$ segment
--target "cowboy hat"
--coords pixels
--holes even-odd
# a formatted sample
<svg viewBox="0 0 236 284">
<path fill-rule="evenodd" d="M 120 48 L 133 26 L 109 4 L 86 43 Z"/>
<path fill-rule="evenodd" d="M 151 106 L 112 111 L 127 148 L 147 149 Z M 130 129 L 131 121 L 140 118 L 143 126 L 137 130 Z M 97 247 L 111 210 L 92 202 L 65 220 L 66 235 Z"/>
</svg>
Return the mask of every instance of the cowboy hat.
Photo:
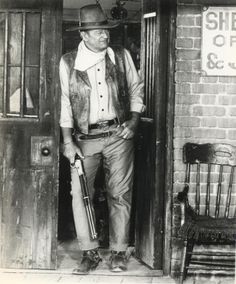
<svg viewBox="0 0 236 284">
<path fill-rule="evenodd" d="M 100 29 L 109 29 L 117 27 L 119 24 L 119 22 L 109 22 L 105 13 L 102 9 L 100 5 L 101 4 L 91 4 L 80 8 L 79 17 L 79 26 L 73 27 L 66 30 L 69 31 L 81 30 Z"/>
</svg>

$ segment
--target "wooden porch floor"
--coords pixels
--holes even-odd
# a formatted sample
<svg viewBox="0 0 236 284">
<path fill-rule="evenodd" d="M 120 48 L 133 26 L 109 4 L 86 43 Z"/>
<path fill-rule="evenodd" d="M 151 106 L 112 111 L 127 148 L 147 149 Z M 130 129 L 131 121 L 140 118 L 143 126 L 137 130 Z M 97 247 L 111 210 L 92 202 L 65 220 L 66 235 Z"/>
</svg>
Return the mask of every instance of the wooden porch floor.
<svg viewBox="0 0 236 284">
<path fill-rule="evenodd" d="M 3 284 L 53 284 L 57 283 L 62 284 L 87 283 L 89 284 L 93 283 L 124 284 L 145 284 L 149 283 L 162 284 L 175 284 L 179 283 L 170 277 L 161 276 L 157 276 L 151 277 L 143 276 L 115 275 L 100 275 L 96 274 L 84 275 L 72 275 L 71 273 L 67 273 L 58 271 L 34 270 L 27 271 L 19 270 L 3 270 L 3 268 L 0 272 L 0 283 Z M 234 279 L 227 278 L 213 277 L 195 278 L 197 277 L 188 277 L 184 282 L 184 284 L 234 284 L 236 283 Z"/>
<path fill-rule="evenodd" d="M 73 269 L 78 267 L 78 266 L 81 261 L 82 257 L 82 252 L 78 250 L 77 240 L 64 242 L 59 243 L 58 248 L 58 270 L 61 272 L 72 273 Z M 128 266 L 128 271 L 118 273 L 118 275 L 127 276 L 131 276 L 154 277 L 158 277 L 163 276 L 163 272 L 160 270 L 153 270 L 148 267 L 142 263 L 132 256 L 132 252 L 133 252 L 135 248 L 129 247 L 127 253 L 129 259 Z M 114 272 L 110 272 L 109 267 L 109 263 L 110 251 L 107 249 L 100 249 L 99 252 L 102 258 L 102 263 L 101 261 L 99 265 L 95 271 L 90 272 L 90 275 L 104 275 L 108 276 L 110 275 L 114 275 Z"/>
<path fill-rule="evenodd" d="M 62 284 L 85 283 L 105 283 L 114 284 L 112 283 L 123 284 L 133 283 L 140 284 L 148 283 L 165 284 L 174 284 L 178 282 L 170 277 L 163 276 L 162 271 L 151 269 L 136 259 L 132 255 L 132 248 L 129 249 L 130 259 L 129 257 L 128 271 L 120 273 L 113 273 L 109 271 L 108 262 L 110 254 L 108 250 L 101 250 L 102 261 L 97 269 L 88 275 L 73 275 L 72 273 L 73 269 L 77 267 L 81 259 L 81 253 L 78 249 L 76 240 L 71 242 L 61 242 L 58 246 L 58 270 L 27 270 L 5 269 L 0 269 L 0 284 L 44 284 L 57 283 Z M 185 282 L 185 284 L 234 284 L 236 283 L 233 278 L 212 277 L 206 277 L 202 278 L 198 277 L 188 277 Z"/>
</svg>

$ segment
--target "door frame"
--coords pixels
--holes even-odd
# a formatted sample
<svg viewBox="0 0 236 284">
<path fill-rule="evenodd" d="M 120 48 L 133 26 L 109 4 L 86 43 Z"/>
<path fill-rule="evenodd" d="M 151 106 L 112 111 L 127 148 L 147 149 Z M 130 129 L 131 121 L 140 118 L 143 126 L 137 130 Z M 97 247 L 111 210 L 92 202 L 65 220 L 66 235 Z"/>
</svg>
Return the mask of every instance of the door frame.
<svg viewBox="0 0 236 284">
<path fill-rule="evenodd" d="M 155 145 L 155 155 L 156 153 L 155 164 L 156 169 L 154 173 L 155 185 L 155 195 L 157 196 L 158 204 L 162 204 L 162 208 L 157 210 L 155 217 L 156 236 L 154 242 L 154 259 L 161 257 L 162 268 L 164 275 L 169 275 L 171 271 L 171 255 L 172 215 L 173 193 L 173 141 L 175 97 L 175 86 L 174 82 L 175 68 L 175 44 L 176 22 L 176 14 L 177 0 L 142 0 L 143 14 L 148 13 L 156 13 L 157 20 L 156 33 L 156 39 L 158 43 L 158 48 L 155 55 L 156 57 L 155 81 L 156 85 L 155 90 L 155 113 L 154 117 Z M 162 252 L 158 251 L 162 242 Z M 161 230 L 162 240 L 159 230 Z M 142 33 L 140 38 L 143 38 Z"/>
<path fill-rule="evenodd" d="M 163 205 L 163 226 L 162 224 L 163 232 L 163 240 L 162 269 L 164 275 L 171 275 L 172 237 L 172 222 L 173 216 L 172 212 L 173 198 L 173 169 L 174 165 L 173 150 L 174 121 L 175 101 L 175 49 L 176 27 L 177 4 L 177 0 L 157 0 L 158 4 L 156 13 L 159 18 L 159 30 L 160 50 L 157 54 L 159 65 L 157 75 L 159 87 L 157 87 L 157 96 L 160 101 L 156 102 L 156 114 L 155 121 L 161 120 L 165 122 L 156 129 L 157 133 L 156 146 L 161 148 L 164 152 L 162 159 L 164 167 L 163 174 L 164 172 L 164 178 L 162 199 Z M 162 107 L 166 110 L 162 112 Z M 165 118 L 161 117 L 165 114 Z M 155 176 L 159 176 L 157 172 Z M 158 115 L 159 112 L 163 114 Z M 158 177 L 156 179 L 158 182 Z"/>
<path fill-rule="evenodd" d="M 165 164 L 165 168 L 164 209 L 164 240 L 163 251 L 165 252 L 163 255 L 163 271 L 164 275 L 171 275 L 171 257 L 172 251 L 171 247 L 172 237 L 172 226 L 173 212 L 172 208 L 173 202 L 173 182 L 174 162 L 173 151 L 174 129 L 175 96 L 175 54 L 176 25 L 177 9 L 177 0 L 166 0 L 167 9 L 169 10 L 168 21 L 168 34 L 167 38 L 168 42 L 167 54 L 167 88 L 166 93 L 167 97 L 166 116 L 166 147 Z"/>
</svg>

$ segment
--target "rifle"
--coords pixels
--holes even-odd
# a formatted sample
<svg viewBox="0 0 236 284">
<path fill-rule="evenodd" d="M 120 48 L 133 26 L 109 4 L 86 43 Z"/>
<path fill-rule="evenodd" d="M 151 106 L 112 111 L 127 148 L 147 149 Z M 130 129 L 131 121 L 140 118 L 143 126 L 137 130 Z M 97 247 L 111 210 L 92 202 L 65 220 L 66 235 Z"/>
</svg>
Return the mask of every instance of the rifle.
<svg viewBox="0 0 236 284">
<path fill-rule="evenodd" d="M 91 237 L 92 239 L 96 239 L 97 238 L 97 234 L 95 224 L 96 222 L 94 214 L 92 210 L 91 204 L 91 200 L 89 196 L 88 188 L 86 178 L 83 167 L 83 165 L 82 161 L 76 153 L 74 165 L 73 163 L 70 165 L 74 168 L 76 168 L 79 178 L 81 186 L 82 194 L 84 203 L 89 225 Z"/>
</svg>

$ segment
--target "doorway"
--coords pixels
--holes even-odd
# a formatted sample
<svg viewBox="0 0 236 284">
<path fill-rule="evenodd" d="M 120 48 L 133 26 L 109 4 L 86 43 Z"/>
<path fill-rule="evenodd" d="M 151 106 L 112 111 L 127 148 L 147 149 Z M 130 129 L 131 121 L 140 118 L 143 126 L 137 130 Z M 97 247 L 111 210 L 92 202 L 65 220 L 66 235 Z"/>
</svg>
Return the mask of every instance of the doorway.
<svg viewBox="0 0 236 284">
<path fill-rule="evenodd" d="M 160 88 L 155 81 L 160 72 L 156 65 L 159 59 L 160 54 L 157 39 L 160 34 L 160 20 L 157 13 L 159 2 L 154 5 L 149 3 L 150 1 L 143 2 L 138 1 L 125 1 L 124 8 L 128 8 L 131 3 L 136 5 L 136 12 L 133 11 L 134 18 L 128 18 L 117 28 L 111 31 L 111 45 L 121 45 L 127 48 L 130 52 L 133 58 L 136 67 L 145 81 L 145 101 L 147 109 L 141 120 L 139 131 L 136 141 L 135 177 L 132 212 L 132 221 L 130 235 L 130 244 L 129 251 L 132 259 L 150 271 L 153 269 L 158 273 L 162 273 L 163 233 L 163 208 L 164 176 L 163 172 L 164 166 L 164 153 L 162 148 L 165 137 L 159 139 L 160 131 L 160 124 L 165 122 L 164 106 L 163 93 L 159 89 L 164 88 L 162 83 Z M 59 245 L 58 249 L 59 255 L 59 268 L 63 261 L 63 251 L 72 251 L 71 258 L 76 250 L 76 256 L 73 260 L 78 261 L 78 251 L 71 207 L 70 184 L 70 166 L 61 153 L 60 165 L 59 206 L 58 233 Z M 97 191 L 95 203 L 95 208 L 97 216 L 100 245 L 103 249 L 104 256 L 106 260 L 108 244 L 108 225 L 107 216 L 106 193 L 104 187 L 102 165 L 96 178 L 96 187 Z M 69 5 L 69 0 L 64 2 L 64 15 L 62 39 L 62 45 L 63 53 L 76 49 L 80 40 L 78 32 L 67 32 L 67 29 L 77 25 L 77 12 L 70 10 L 76 8 Z M 100 3 L 109 15 L 114 4 L 106 1 Z M 157 108 L 163 110 L 157 114 L 155 109 L 158 102 L 161 103 Z M 83 0 L 76 9 L 86 4 Z M 160 143 L 155 143 L 158 138 Z M 156 169 L 161 169 L 157 174 Z M 157 124 L 156 122 L 157 116 L 159 119 Z"/>
<path fill-rule="evenodd" d="M 57 221 L 59 221 L 58 232 L 59 238 L 75 238 L 73 227 L 70 194 L 70 181 L 68 177 L 69 166 L 61 154 L 59 220 L 57 220 L 58 164 L 59 134 L 58 128 L 59 110 L 58 64 L 61 53 L 60 47 L 62 1 L 54 0 L 32 1 L 28 0 L 12 1 L 1 1 L 1 26 L 2 50 L 0 64 L 0 87 L 2 103 L 0 107 L 1 117 L 0 121 L 1 143 L 1 186 L 0 199 L 1 205 L 0 220 L 1 224 L 0 231 L 1 240 L 7 244 L 1 252 L 0 265 L 7 268 L 48 269 L 56 269 L 57 237 Z M 127 9 L 131 5 L 140 4 L 138 11 L 142 10 L 142 19 L 137 22 L 130 21 L 121 26 L 123 30 L 114 34 L 114 42 L 120 40 L 133 54 L 137 69 L 139 69 L 139 59 L 141 54 L 140 74 L 146 79 L 152 76 L 153 87 L 145 90 L 146 105 L 154 107 L 153 118 L 149 117 L 147 111 L 141 122 L 136 145 L 136 156 L 133 216 L 134 223 L 131 232 L 131 243 L 139 260 L 156 270 L 162 270 L 163 232 L 163 178 L 163 158 L 165 154 L 165 139 L 159 129 L 165 125 L 165 103 L 163 97 L 166 92 L 161 92 L 162 84 L 156 84 L 164 74 L 160 58 L 161 54 L 159 50 L 160 22 L 159 1 L 149 0 L 144 3 L 134 0 L 124 1 Z M 17 108 L 11 108 L 11 93 L 17 100 Z M 87 1 L 75 1 L 65 0 L 65 3 L 79 3 L 84 6 Z M 68 13 L 76 15 L 77 23 L 77 11 L 73 6 Z M 114 4 L 104 0 L 105 9 L 111 10 L 106 5 Z M 128 41 L 130 35 L 135 36 L 135 40 Z M 98 180 L 98 187 L 101 187 L 101 174 Z M 142 40 L 136 40 L 136 36 L 141 36 Z M 99 202 L 105 199 L 99 195 Z M 107 241 L 104 237 L 104 247 Z M 32 78 L 28 82 L 25 78 Z M 33 100 L 30 104 L 29 96 Z M 32 105 L 39 106 L 32 109 Z M 144 82 L 149 86 L 149 81 Z M 60 232 L 65 232 L 63 237 Z M 142 35 L 148 35 L 145 39 Z M 9 58 L 6 54 L 12 54 Z M 132 14 L 138 15 L 137 11 Z M 154 41 L 157 45 L 153 47 Z"/>
<path fill-rule="evenodd" d="M 72 246 L 74 250 L 78 250 L 76 242 L 76 234 L 73 220 L 72 205 L 71 207 L 72 199 L 70 193 L 70 166 L 66 158 L 61 153 L 60 156 L 59 185 L 59 205 L 58 228 L 58 236 L 59 244 L 61 244 L 69 250 Z M 141 33 L 141 16 L 140 12 L 141 6 L 141 1 L 136 6 L 136 12 L 128 19 L 117 28 L 110 31 L 111 35 L 111 46 L 121 45 L 128 49 L 130 52 L 137 70 L 140 71 L 140 55 Z M 97 223 L 97 228 L 100 245 L 100 247 L 104 249 L 104 254 L 109 242 L 108 235 L 108 212 L 106 198 L 106 192 L 104 186 L 104 178 L 102 164 L 98 171 L 96 180 L 95 181 L 95 185 L 96 191 L 94 203 Z M 66 53 L 76 49 L 81 39 L 78 31 L 67 32 L 68 28 L 78 25 L 77 18 L 71 17 L 71 6 L 67 0 L 64 9 L 64 16 L 65 18 L 63 22 L 62 33 L 62 54 Z M 132 212 L 132 223 L 130 235 L 130 254 L 134 252 L 135 238 L 135 209 Z M 109 8 L 107 7 L 106 12 L 114 6 L 111 2 Z M 86 4 L 81 3 L 77 8 Z M 59 255 L 60 253 L 61 246 L 59 245 Z"/>
</svg>

